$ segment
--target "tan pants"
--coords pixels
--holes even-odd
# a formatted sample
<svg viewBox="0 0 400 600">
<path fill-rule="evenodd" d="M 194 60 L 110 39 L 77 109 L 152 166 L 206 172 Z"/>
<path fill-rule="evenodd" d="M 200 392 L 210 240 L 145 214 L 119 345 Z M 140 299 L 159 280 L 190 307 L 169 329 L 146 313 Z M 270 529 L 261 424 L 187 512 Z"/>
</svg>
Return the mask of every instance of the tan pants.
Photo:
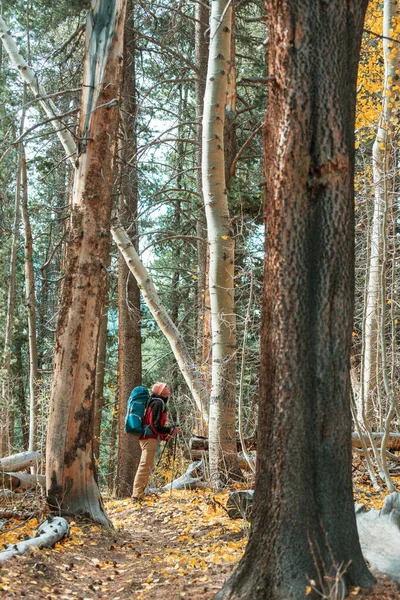
<svg viewBox="0 0 400 600">
<path fill-rule="evenodd" d="M 141 458 L 134 482 L 132 496 L 134 498 L 139 498 L 143 495 L 149 479 L 154 463 L 157 446 L 157 439 L 149 438 L 150 439 L 138 440 L 141 448 Z"/>
</svg>

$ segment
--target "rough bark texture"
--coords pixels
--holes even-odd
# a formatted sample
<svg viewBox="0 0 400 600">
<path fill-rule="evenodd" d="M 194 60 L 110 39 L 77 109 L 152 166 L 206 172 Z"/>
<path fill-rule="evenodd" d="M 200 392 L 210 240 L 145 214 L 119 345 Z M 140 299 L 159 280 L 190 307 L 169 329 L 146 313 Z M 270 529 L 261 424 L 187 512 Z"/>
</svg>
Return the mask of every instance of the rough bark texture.
<svg viewBox="0 0 400 600">
<path fill-rule="evenodd" d="M 227 0 L 214 0 L 211 4 L 210 41 L 206 88 L 204 101 L 202 155 L 202 182 L 210 250 L 209 280 L 212 330 L 212 382 L 209 417 L 210 474 L 214 487 L 219 487 L 222 478 L 229 477 L 240 473 L 237 458 L 235 441 L 236 375 L 236 320 L 234 302 L 234 239 L 228 206 L 225 180 L 224 132 L 227 74 L 230 58 L 232 7 Z"/>
<path fill-rule="evenodd" d="M 100 455 L 100 445 L 101 429 L 102 413 L 104 394 L 105 365 L 106 361 L 107 343 L 108 319 L 108 307 L 109 303 L 108 298 L 108 289 L 107 289 L 101 318 L 99 334 L 97 359 L 96 366 L 95 391 L 93 425 L 93 454 L 97 466 Z"/>
<path fill-rule="evenodd" d="M 10 258 L 9 282 L 7 302 L 7 309 L 6 326 L 4 344 L 4 350 L 2 358 L 2 369 L 3 367 L 0 412 L 0 457 L 4 457 L 7 453 L 12 452 L 13 443 L 13 428 L 14 428 L 10 390 L 10 382 L 11 352 L 14 321 L 16 276 L 17 253 L 18 247 L 21 195 L 21 152 L 18 146 L 17 177 L 15 191 L 15 200 L 14 219 L 12 236 Z"/>
<path fill-rule="evenodd" d="M 65 259 L 65 273 L 56 338 L 55 357 L 49 419 L 46 468 L 48 501 L 53 508 L 70 513 L 83 515 L 109 526 L 96 482 L 92 450 L 94 392 L 99 330 L 105 293 L 110 240 L 109 234 L 116 139 L 118 124 L 118 105 L 121 85 L 125 8 L 125 0 L 97 0 L 88 16 L 81 111 L 79 130 L 80 148 L 79 164 L 74 183 L 70 236 Z"/>
<path fill-rule="evenodd" d="M 140 292 L 137 284 L 121 254 L 118 263 L 118 311 L 119 327 L 118 331 L 119 383 L 119 407 L 117 472 L 115 484 L 115 492 L 118 497 L 129 496 L 132 491 L 133 481 L 140 459 L 140 446 L 137 438 L 124 432 L 124 423 L 128 398 L 133 388 L 142 384 L 141 323 Z M 138 192 L 136 157 L 137 147 L 136 124 L 137 114 L 135 63 L 135 42 L 133 0 L 128 0 L 127 9 L 127 19 L 125 29 L 125 60 L 124 83 L 122 99 L 122 120 L 123 138 L 119 216 L 121 222 L 129 231 L 134 239 L 137 234 L 137 214 Z"/>
<path fill-rule="evenodd" d="M 265 140 L 266 195 L 265 200 L 266 246 L 257 465 L 257 471 L 251 536 L 244 556 L 236 572 L 218 595 L 217 599 L 305 600 L 308 577 L 315 579 L 334 573 L 336 565 L 349 565 L 343 581 L 367 587 L 373 582 L 361 553 L 352 498 L 351 465 L 351 419 L 349 401 L 349 364 L 353 309 L 354 263 L 353 167 L 354 163 L 354 114 L 357 67 L 366 0 L 336 0 L 313 2 L 306 0 L 269 0 L 266 4 L 269 17 L 269 55 L 270 85 Z"/>
</svg>

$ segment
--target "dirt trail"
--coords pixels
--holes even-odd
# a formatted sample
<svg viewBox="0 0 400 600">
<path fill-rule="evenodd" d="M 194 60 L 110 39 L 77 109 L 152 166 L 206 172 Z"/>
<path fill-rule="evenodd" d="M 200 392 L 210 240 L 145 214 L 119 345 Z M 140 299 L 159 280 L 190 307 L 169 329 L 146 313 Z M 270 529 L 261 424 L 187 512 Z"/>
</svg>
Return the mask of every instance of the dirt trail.
<svg viewBox="0 0 400 600">
<path fill-rule="evenodd" d="M 52 550 L 32 550 L 24 556 L 11 559 L 0 566 L 0 598 L 63 599 L 81 599 L 106 598 L 114 600 L 151 598 L 157 600 L 185 598 L 204 600 L 212 598 L 232 571 L 242 553 L 246 540 L 246 533 L 242 523 L 230 521 L 219 506 L 214 503 L 210 495 L 187 492 L 175 492 L 171 500 L 167 493 L 158 498 L 148 498 L 142 504 L 134 505 L 129 500 L 108 502 L 107 510 L 116 530 L 107 531 L 89 524 L 71 522 L 71 537 L 60 543 Z M 8 543 L 10 535 L 5 532 L 4 537 Z M 14 532 L 21 537 L 21 529 Z"/>
<path fill-rule="evenodd" d="M 0 598 L 25 598 L 35 600 L 87 600 L 92 599 L 123 600 L 177 600 L 183 598 L 194 600 L 211 600 L 235 567 L 243 552 L 247 541 L 248 527 L 242 520 L 231 521 L 221 506 L 227 498 L 214 497 L 211 493 L 188 491 L 146 498 L 142 504 L 134 504 L 129 500 L 106 502 L 106 508 L 116 530 L 104 530 L 89 523 L 71 523 L 71 535 L 51 550 L 31 550 L 23 556 L 14 558 L 0 565 Z M 360 600 L 400 600 L 400 592 L 395 583 L 381 576 L 373 590 L 351 589 L 348 598 Z M 9 520 L 0 534 L 0 543 L 13 543 L 25 535 L 31 535 L 38 526 L 37 519 L 31 519 L 26 525 L 17 520 Z"/>
</svg>

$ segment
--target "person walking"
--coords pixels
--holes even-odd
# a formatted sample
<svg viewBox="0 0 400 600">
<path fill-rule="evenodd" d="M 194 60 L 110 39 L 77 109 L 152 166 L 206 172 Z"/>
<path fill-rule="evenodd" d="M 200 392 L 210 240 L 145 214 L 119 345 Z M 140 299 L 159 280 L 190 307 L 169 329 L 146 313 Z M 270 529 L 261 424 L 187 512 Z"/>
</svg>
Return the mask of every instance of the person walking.
<svg viewBox="0 0 400 600">
<path fill-rule="evenodd" d="M 167 413 L 166 406 L 170 393 L 169 386 L 163 382 L 158 382 L 153 385 L 151 394 L 144 418 L 144 423 L 148 426 L 146 433 L 139 438 L 139 442 L 141 449 L 141 458 L 134 482 L 132 494 L 132 500 L 137 501 L 143 497 L 154 464 L 157 447 L 158 439 L 165 441 L 169 440 L 180 432 L 180 427 L 168 427 L 165 425 L 167 418 Z"/>
</svg>

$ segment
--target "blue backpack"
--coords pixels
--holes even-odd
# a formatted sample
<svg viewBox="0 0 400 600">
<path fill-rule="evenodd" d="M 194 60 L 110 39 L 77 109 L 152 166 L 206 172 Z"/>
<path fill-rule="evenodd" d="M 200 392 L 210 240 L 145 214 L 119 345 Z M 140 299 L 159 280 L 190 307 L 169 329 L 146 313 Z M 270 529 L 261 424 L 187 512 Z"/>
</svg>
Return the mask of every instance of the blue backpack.
<svg viewBox="0 0 400 600">
<path fill-rule="evenodd" d="M 127 404 L 127 411 L 125 419 L 125 426 L 124 428 L 125 432 L 134 434 L 140 437 L 145 434 L 149 427 L 149 425 L 144 425 L 144 419 L 147 407 L 149 402 L 150 394 L 147 388 L 143 386 L 137 386 L 132 391 Z"/>
</svg>

